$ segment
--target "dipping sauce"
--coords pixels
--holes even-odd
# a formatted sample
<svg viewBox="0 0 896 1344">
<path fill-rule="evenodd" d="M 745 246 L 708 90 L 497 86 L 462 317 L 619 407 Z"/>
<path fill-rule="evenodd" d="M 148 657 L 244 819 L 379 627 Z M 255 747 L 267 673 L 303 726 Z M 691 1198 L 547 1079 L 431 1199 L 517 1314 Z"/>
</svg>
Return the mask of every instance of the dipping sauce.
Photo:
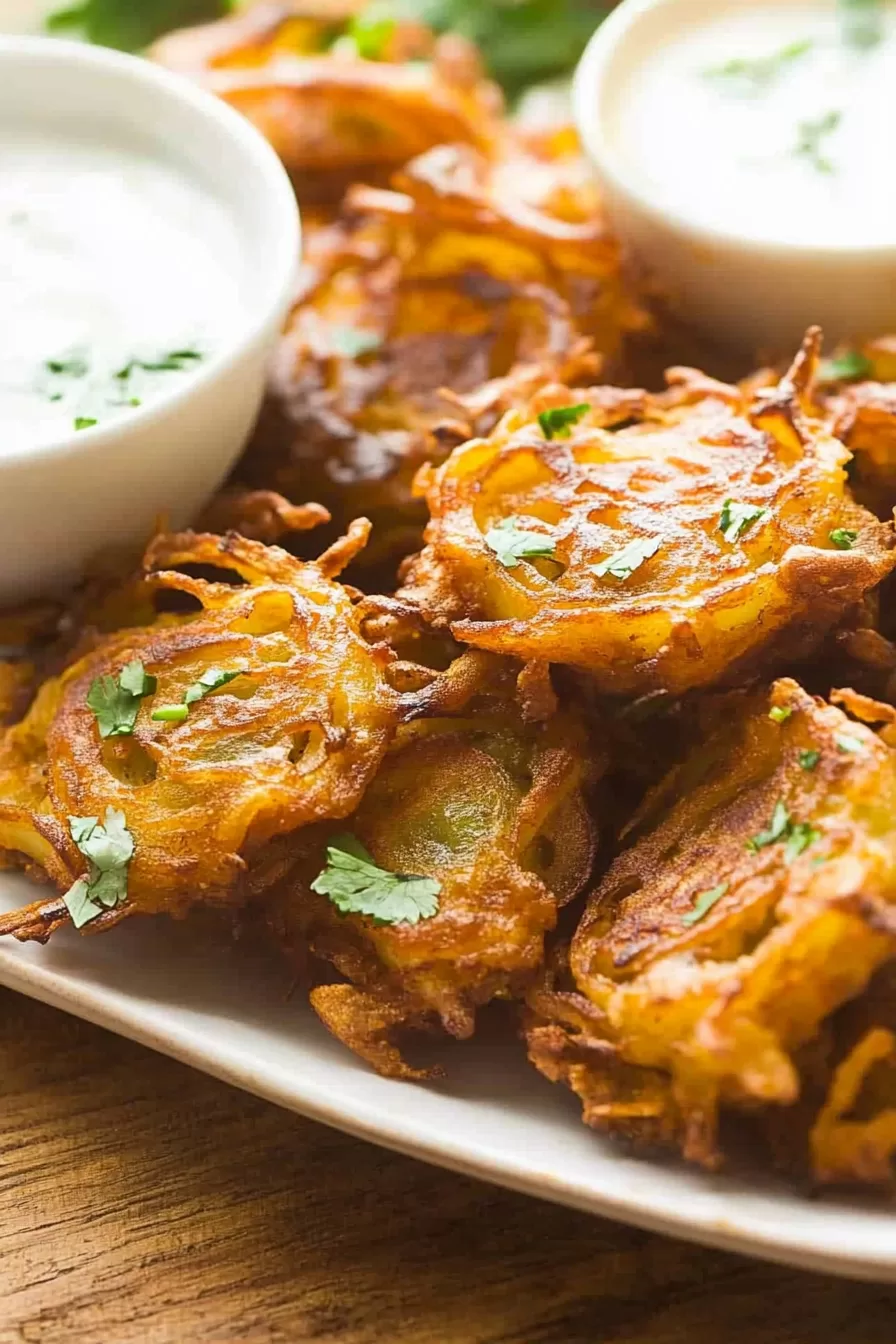
<svg viewBox="0 0 896 1344">
<path fill-rule="evenodd" d="M 767 242 L 867 248 L 896 242 L 896 179 L 890 155 L 891 130 L 896 123 L 896 5 L 883 0 L 803 0 L 742 0 L 738 3 L 695 3 L 692 24 L 681 24 L 681 6 L 674 6 L 679 23 L 620 70 L 603 104 L 609 142 L 628 178 L 642 180 L 656 203 L 711 229 Z"/>
<path fill-rule="evenodd" d="M 53 128 L 19 130 L 6 125 L 0 135 L 0 454 L 102 424 L 166 395 L 208 361 L 233 332 L 242 312 L 243 264 L 235 224 L 209 188 L 144 143 L 106 143 Z"/>
</svg>

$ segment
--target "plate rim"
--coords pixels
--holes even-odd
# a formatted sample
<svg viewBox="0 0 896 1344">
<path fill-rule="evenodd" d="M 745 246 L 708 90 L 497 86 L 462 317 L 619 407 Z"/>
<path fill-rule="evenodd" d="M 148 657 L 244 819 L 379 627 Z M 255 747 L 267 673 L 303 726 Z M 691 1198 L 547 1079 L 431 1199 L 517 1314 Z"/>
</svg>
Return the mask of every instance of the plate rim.
<svg viewBox="0 0 896 1344">
<path fill-rule="evenodd" d="M 108 991 L 98 985 L 94 991 L 63 973 L 19 957 L 11 950 L 0 948 L 0 985 L 106 1029 L 291 1112 L 400 1154 L 533 1197 L 687 1242 L 804 1270 L 873 1283 L 896 1283 L 896 1239 L 889 1251 L 882 1247 L 879 1254 L 854 1255 L 796 1243 L 786 1229 L 777 1237 L 762 1229 L 737 1226 L 737 1213 L 726 1219 L 646 1205 L 641 1197 L 591 1190 L 508 1156 L 499 1162 L 459 1141 L 431 1140 L 400 1123 L 400 1107 L 388 1122 L 350 1111 L 336 1101 L 327 1103 L 323 1090 L 298 1076 L 288 1086 L 263 1069 L 229 1059 L 206 1044 L 188 1027 L 163 1029 L 141 1019 L 139 1000 L 131 1008 L 103 1002 Z"/>
</svg>

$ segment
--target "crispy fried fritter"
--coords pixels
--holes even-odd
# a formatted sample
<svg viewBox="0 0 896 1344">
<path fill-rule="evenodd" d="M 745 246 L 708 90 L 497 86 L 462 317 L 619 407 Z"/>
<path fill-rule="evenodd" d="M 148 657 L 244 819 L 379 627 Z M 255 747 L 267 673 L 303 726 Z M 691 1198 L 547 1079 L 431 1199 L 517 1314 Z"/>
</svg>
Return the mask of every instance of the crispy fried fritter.
<svg viewBox="0 0 896 1344">
<path fill-rule="evenodd" d="M 403 1061 L 395 1036 L 400 1029 L 438 1027 L 459 1038 L 473 1034 L 476 1008 L 494 998 L 517 997 L 531 983 L 542 961 L 544 936 L 555 924 L 558 908 L 578 892 L 590 873 L 594 841 L 583 792 L 600 769 L 599 754 L 587 760 L 582 726 L 570 712 L 552 714 L 546 721 L 526 723 L 515 697 L 516 665 L 492 656 L 468 652 L 418 691 L 418 717 L 401 728 L 361 804 L 345 826 L 386 871 L 436 878 L 441 885 L 438 913 L 416 923 L 380 924 L 368 916 L 342 915 L 327 897 L 310 890 L 310 882 L 324 866 L 325 836 L 309 856 L 304 881 L 288 880 L 269 902 L 270 920 L 281 941 L 310 947 L 314 956 L 332 964 L 350 983 L 313 989 L 311 1003 L 330 1029 L 382 1073 L 406 1077 L 422 1076 Z M 542 714 L 556 707 L 530 695 L 526 704 Z"/>
<path fill-rule="evenodd" d="M 271 142 L 299 187 L 302 199 L 337 200 L 351 180 L 385 182 L 392 171 L 435 144 L 466 143 L 488 150 L 498 132 L 502 101 L 498 88 L 485 79 L 476 48 L 453 35 L 437 40 L 422 25 L 397 25 L 377 60 L 362 59 L 350 42 L 334 42 L 360 4 L 347 2 L 328 5 L 300 0 L 272 0 L 211 24 L 175 32 L 156 43 L 151 52 L 155 60 L 201 83 L 249 118 Z"/>
<path fill-rule="evenodd" d="M 424 480 L 431 516 L 425 551 L 407 570 L 406 591 L 437 624 L 449 622 L 456 637 L 475 646 L 520 657 L 571 664 L 587 671 L 604 692 L 636 694 L 742 680 L 777 659 L 807 655 L 836 620 L 894 567 L 893 532 L 852 501 L 845 488 L 847 451 L 808 410 L 805 394 L 817 356 L 819 333 L 812 332 L 789 373 L 778 385 L 746 399 L 741 391 L 687 370 L 672 370 L 673 394 L 659 397 L 624 390 L 547 388 L 525 409 L 509 413 L 489 439 L 468 442 Z M 507 567 L 485 536 L 510 518 L 552 554 Z M 579 418 L 550 439 L 538 417 L 566 407 Z M 836 529 L 850 533 L 849 548 L 837 549 Z"/>
<path fill-rule="evenodd" d="M 555 1021 L 564 1026 L 578 1069 L 567 1056 L 555 1070 L 588 1098 L 599 1085 L 589 1075 L 594 1066 L 612 1099 L 613 1076 L 589 1047 L 590 1038 L 603 1042 L 612 1061 L 649 1071 L 651 1095 L 666 1080 L 656 1125 L 666 1134 L 677 1125 L 685 1156 L 712 1166 L 718 1160 L 716 1129 L 719 1104 L 749 1109 L 767 1105 L 791 1106 L 801 1085 L 793 1054 L 814 1038 L 827 1016 L 863 991 L 875 971 L 896 953 L 896 754 L 872 732 L 804 691 L 793 681 L 781 680 L 768 696 L 733 697 L 727 721 L 651 794 L 625 837 L 627 844 L 590 900 L 571 947 L 570 966 L 579 995 L 541 993 L 534 1000 L 540 1027 Z M 536 1035 L 533 1054 L 542 1068 L 546 1051 Z M 600 1109 L 589 1120 L 601 1124 Z"/>
<path fill-rule="evenodd" d="M 509 192 L 503 170 L 471 149 L 443 146 L 415 161 L 395 180 L 400 190 L 351 189 L 339 222 L 312 234 L 306 252 L 301 292 L 273 366 L 268 400 L 257 431 L 236 473 L 248 483 L 318 500 L 332 512 L 336 529 L 362 510 L 374 523 L 373 545 L 361 557 L 365 570 L 391 570 L 400 558 L 419 547 L 426 514 L 424 503 L 412 494 L 413 477 L 423 461 L 439 461 L 460 441 L 491 429 L 505 410 L 526 400 L 539 381 L 591 377 L 598 366 L 582 333 L 587 332 L 605 357 L 618 354 L 625 331 L 641 319 L 623 281 L 619 254 L 599 214 L 572 224 Z M 541 194 L 551 169 L 541 164 Z"/>
<path fill-rule="evenodd" d="M 0 738 L 0 842 L 9 860 L 31 861 L 65 891 L 85 866 L 69 831 L 69 817 L 102 817 L 109 806 L 122 812 L 135 843 L 125 902 L 92 923 L 96 929 L 134 912 L 183 914 L 192 903 L 239 904 L 258 884 L 256 859 L 263 863 L 266 842 L 314 822 L 344 816 L 356 806 L 388 745 L 396 721 L 397 701 L 384 676 L 393 654 L 366 642 L 351 597 L 333 578 L 363 543 L 369 526 L 361 522 L 352 535 L 312 564 L 301 564 L 282 551 L 240 538 L 187 533 L 157 537 L 144 558 L 148 583 L 157 589 L 186 595 L 201 607 L 197 615 L 162 618 L 152 626 L 111 635 L 42 688 L 28 715 Z M 102 737 L 87 697 L 96 678 L 115 677 L 132 660 L 140 660 L 158 687 L 141 705 L 132 735 Z M 0 931 L 41 938 L 67 917 L 58 901 L 0 919 Z M 213 669 L 240 675 L 191 703 L 184 722 L 156 722 L 150 716 L 154 707 L 183 704 L 186 691 Z M 215 582 L 185 573 L 189 566 L 211 566 L 230 575 L 234 582 Z"/>
<path fill-rule="evenodd" d="M 829 419 L 833 431 L 855 455 L 850 470 L 851 488 L 858 499 L 881 518 L 891 518 L 896 504 L 896 338 L 889 336 L 866 342 L 857 352 L 843 352 L 822 364 L 814 395 L 821 412 Z"/>
</svg>

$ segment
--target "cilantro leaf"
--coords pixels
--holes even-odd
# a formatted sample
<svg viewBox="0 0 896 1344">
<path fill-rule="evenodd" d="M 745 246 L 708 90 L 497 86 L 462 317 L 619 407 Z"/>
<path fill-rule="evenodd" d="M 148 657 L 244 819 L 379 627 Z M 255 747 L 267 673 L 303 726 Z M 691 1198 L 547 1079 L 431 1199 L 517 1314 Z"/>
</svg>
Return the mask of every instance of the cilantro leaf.
<svg viewBox="0 0 896 1344">
<path fill-rule="evenodd" d="M 779 841 L 785 841 L 784 862 L 789 865 L 810 845 L 821 837 L 821 832 L 806 822 L 797 822 L 792 819 L 783 801 L 779 800 L 775 806 L 770 826 L 766 831 L 760 832 L 747 842 L 747 849 L 754 853 Z"/>
<path fill-rule="evenodd" d="M 835 740 L 839 751 L 843 753 L 854 754 L 860 753 L 864 750 L 865 744 L 860 738 L 846 734 L 840 734 Z"/>
<path fill-rule="evenodd" d="M 783 801 L 779 800 L 775 806 L 769 828 L 756 834 L 747 843 L 747 847 L 751 852 L 755 852 L 776 842 L 787 832 L 791 824 L 790 815 Z"/>
<path fill-rule="evenodd" d="M 123 668 L 117 679 L 109 675 L 94 679 L 85 701 L 96 717 L 100 738 L 105 738 L 132 734 L 136 722 L 141 698 L 153 695 L 157 685 L 156 678 L 147 674 L 141 661 L 134 660 Z"/>
<path fill-rule="evenodd" d="M 797 128 L 797 140 L 792 152 L 797 157 L 804 158 L 818 172 L 830 174 L 835 171 L 833 162 L 822 153 L 822 143 L 825 137 L 836 131 L 842 119 L 842 111 L 833 109 L 816 119 L 799 122 Z"/>
<path fill-rule="evenodd" d="M 852 529 L 840 528 L 832 530 L 829 534 L 829 539 L 837 549 L 846 550 L 852 549 L 858 537 L 858 532 Z"/>
<path fill-rule="evenodd" d="M 79 379 L 87 376 L 90 370 L 89 362 L 82 355 L 73 353 L 66 357 L 57 359 L 49 359 L 45 361 L 45 368 L 49 373 L 59 376 L 65 376 Z"/>
<path fill-rule="evenodd" d="M 441 883 L 433 878 L 392 873 L 377 866 L 368 851 L 349 833 L 335 836 L 328 846 L 326 866 L 310 885 L 312 890 L 328 897 L 342 914 L 357 914 L 372 917 L 377 924 L 415 924 L 422 918 L 429 918 L 438 913 Z"/>
<path fill-rule="evenodd" d="M 810 39 L 802 39 L 790 43 L 769 55 L 752 58 L 733 58 L 717 66 L 711 67 L 704 71 L 705 77 L 712 80 L 729 82 L 747 92 L 758 93 L 771 85 L 792 63 L 811 49 L 814 44 Z"/>
<path fill-rule="evenodd" d="M 184 704 L 188 706 L 202 699 L 242 675 L 245 670 L 243 667 L 228 671 L 213 667 L 205 671 L 198 680 L 190 685 L 184 695 Z"/>
<path fill-rule="evenodd" d="M 811 771 L 815 769 L 821 757 L 821 752 L 816 749 L 806 749 L 800 751 L 798 759 L 800 768 L 806 771 Z"/>
<path fill-rule="evenodd" d="M 853 381 L 870 377 L 873 372 L 873 363 L 858 350 L 846 350 L 841 353 L 821 362 L 818 369 L 818 380 L 822 382 Z"/>
<path fill-rule="evenodd" d="M 358 56 L 364 59 L 376 61 L 382 59 L 398 25 L 395 17 L 380 17 L 377 11 L 377 5 L 372 5 L 369 12 L 363 12 L 354 16 L 349 25 L 347 35 L 354 43 Z"/>
<path fill-rule="evenodd" d="M 96 425 L 98 422 L 96 418 L 82 416 L 74 417 L 73 426 L 76 431 L 86 430 Z"/>
<path fill-rule="evenodd" d="M 106 910 L 113 909 L 126 898 L 128 866 L 135 851 L 134 839 L 126 825 L 124 813 L 108 806 L 102 825 L 97 817 L 69 817 L 70 834 L 78 849 L 89 861 L 88 877 L 77 880 L 63 898 L 75 928 L 81 928 Z"/>
<path fill-rule="evenodd" d="M 587 402 L 551 409 L 541 412 L 538 416 L 539 424 L 546 439 L 563 438 L 570 437 L 572 427 L 578 423 L 591 408 Z"/>
<path fill-rule="evenodd" d="M 882 41 L 884 33 L 883 20 L 883 12 L 881 0 L 839 0 L 839 4 L 841 32 L 844 42 L 848 45 L 861 50 L 866 50 L 878 45 Z"/>
<path fill-rule="evenodd" d="M 781 724 L 787 721 L 793 715 L 793 711 L 792 707 L 774 706 L 769 710 L 768 718 L 777 724 Z"/>
<path fill-rule="evenodd" d="M 516 568 L 521 559 L 552 558 L 555 550 L 555 542 L 545 534 L 527 530 L 519 525 L 526 521 L 518 517 L 507 517 L 486 532 L 484 539 L 486 544 L 495 554 L 502 565 L 507 568 Z"/>
<path fill-rule="evenodd" d="M 730 498 L 724 501 L 719 520 L 718 528 L 722 533 L 725 540 L 731 544 L 735 542 L 767 514 L 768 510 L 763 507 L 740 503 Z"/>
<path fill-rule="evenodd" d="M 599 579 L 609 575 L 621 582 L 627 580 L 643 563 L 657 552 L 661 544 L 660 537 L 651 537 L 647 538 L 637 538 L 607 558 L 591 567 Z"/>
<path fill-rule="evenodd" d="M 791 864 L 803 853 L 806 848 L 820 838 L 822 833 L 808 823 L 801 822 L 791 824 L 785 847 L 784 858 L 785 864 Z"/>
<path fill-rule="evenodd" d="M 717 902 L 722 899 L 729 889 L 729 881 L 724 881 L 711 889 L 700 893 L 694 901 L 693 908 L 682 917 L 682 924 L 690 927 L 702 920 Z"/>
</svg>

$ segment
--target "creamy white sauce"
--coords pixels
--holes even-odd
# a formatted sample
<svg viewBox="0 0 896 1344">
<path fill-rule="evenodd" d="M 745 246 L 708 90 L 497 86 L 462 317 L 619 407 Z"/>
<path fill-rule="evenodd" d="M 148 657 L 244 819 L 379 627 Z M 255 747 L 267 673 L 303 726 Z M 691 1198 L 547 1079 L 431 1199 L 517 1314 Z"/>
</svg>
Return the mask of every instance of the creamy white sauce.
<svg viewBox="0 0 896 1344">
<path fill-rule="evenodd" d="M 789 3 L 784 0 L 755 0 L 747 5 L 706 4 L 697 24 L 671 33 L 622 72 L 606 103 L 607 129 L 621 166 L 630 177 L 640 179 L 655 201 L 705 226 L 766 241 L 834 246 L 872 246 L 896 243 L 896 173 L 893 169 L 893 136 L 896 125 L 896 4 L 883 2 L 879 7 L 882 39 L 863 48 L 845 41 L 842 12 L 835 3 Z M 770 63 L 771 74 L 764 80 L 722 71 L 731 61 L 759 61 L 790 53 Z"/>
<path fill-rule="evenodd" d="M 72 433 L 76 421 L 105 424 L 171 392 L 213 357 L 237 326 L 243 306 L 243 269 L 237 229 L 213 192 L 174 163 L 142 144 L 65 134 L 57 128 L 17 128 L 0 126 L 0 453 Z"/>
</svg>

